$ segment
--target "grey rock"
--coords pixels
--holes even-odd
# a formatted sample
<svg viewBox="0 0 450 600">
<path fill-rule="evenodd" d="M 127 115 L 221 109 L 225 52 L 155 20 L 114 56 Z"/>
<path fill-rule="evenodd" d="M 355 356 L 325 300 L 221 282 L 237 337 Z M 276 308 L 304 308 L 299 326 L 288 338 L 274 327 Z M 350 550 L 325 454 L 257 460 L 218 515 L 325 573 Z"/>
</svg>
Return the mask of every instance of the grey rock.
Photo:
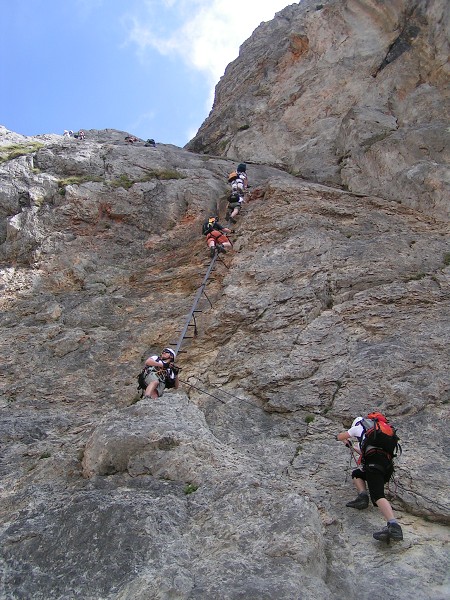
<svg viewBox="0 0 450 600">
<path fill-rule="evenodd" d="M 203 155 L 158 142 L 156 149 L 124 142 L 126 132 L 90 130 L 83 142 L 48 133 L 30 139 L 0 127 L 0 335 L 1 344 L 0 431 L 0 600 L 147 599 L 360 599 L 400 600 L 441 600 L 448 596 L 448 447 L 447 438 L 450 248 L 445 203 L 445 139 L 437 123 L 446 109 L 442 83 L 444 6 L 440 1 L 413 3 L 406 23 L 405 2 L 326 2 L 320 5 L 305 0 L 282 11 L 272 22 L 261 25 L 226 72 L 224 83 L 238 70 L 246 74 L 238 98 L 233 88 L 218 84 L 215 108 L 189 148 L 217 151 L 217 155 Z M 350 478 L 354 458 L 334 437 L 358 415 L 375 409 L 385 412 L 397 428 L 404 451 L 387 492 L 404 531 L 404 541 L 387 547 L 371 537 L 385 523 L 374 506 L 360 512 L 344 506 L 355 494 Z M 139 400 L 136 377 L 146 357 L 176 343 L 210 262 L 200 224 L 211 214 L 225 215 L 228 193 L 227 174 L 236 166 L 236 156 L 247 161 L 251 187 L 232 236 L 233 248 L 215 266 L 199 304 L 194 337 L 184 340 L 176 362 L 181 366 L 179 391 L 167 390 L 159 400 Z M 413 65 L 430 79 L 416 86 Z M 234 128 L 228 148 L 217 145 Z M 12 144 L 21 146 L 21 156 L 10 156 Z M 236 132 L 248 113 L 249 127 Z M 323 184 L 292 175 L 300 172 Z"/>
<path fill-rule="evenodd" d="M 5 220 L 17 224 L 16 233 L 1 245 L 2 336 L 5 352 L 1 405 L 5 451 L 2 465 L 2 598 L 89 598 L 273 598 L 312 597 L 321 599 L 362 596 L 381 576 L 390 583 L 379 598 L 442 598 L 445 585 L 445 537 L 448 509 L 443 414 L 448 400 L 448 224 L 380 197 L 353 195 L 342 190 L 307 182 L 272 167 L 249 163 L 250 191 L 233 235 L 234 248 L 216 268 L 197 320 L 198 337 L 184 342 L 180 391 L 166 391 L 161 400 L 137 400 L 136 378 L 145 357 L 176 339 L 209 262 L 200 222 L 213 211 L 224 215 L 227 195 L 226 175 L 234 163 L 161 145 L 150 155 L 135 147 L 96 143 L 113 158 L 105 181 L 72 182 L 42 205 L 18 208 L 8 196 Z M 355 494 L 345 473 L 348 452 L 333 437 L 356 414 L 375 408 L 388 412 L 398 428 L 405 452 L 397 468 L 395 508 L 406 536 L 399 550 L 382 548 L 370 536 L 383 522 L 372 507 L 356 518 L 344 505 Z M 135 171 L 132 185 L 110 187 L 111 173 L 127 173 L 130 159 L 154 173 L 175 171 L 184 177 L 139 180 L 145 170 Z M 81 153 L 75 164 L 83 164 L 81 145 L 51 139 L 52 173 L 70 163 L 70 153 Z M 355 579 L 349 564 L 372 565 Z M 396 559 L 388 564 L 379 558 L 388 550 Z M 420 575 L 421 581 L 410 581 L 410 564 Z M 6 177 L 17 158 L 1 166 Z M 145 224 L 140 215 L 150 206 Z"/>
<path fill-rule="evenodd" d="M 450 9 L 446 0 L 400 0 L 386 5 L 375 0 L 364 2 L 330 0 L 321 4 L 318 11 L 316 2 L 303 0 L 280 11 L 272 21 L 261 24 L 241 47 L 239 57 L 228 66 L 216 89 L 213 109 L 195 136 L 185 147 L 197 152 L 205 152 L 281 166 L 307 179 L 344 187 L 356 193 L 378 195 L 444 218 L 449 218 L 449 106 L 448 69 Z"/>
</svg>

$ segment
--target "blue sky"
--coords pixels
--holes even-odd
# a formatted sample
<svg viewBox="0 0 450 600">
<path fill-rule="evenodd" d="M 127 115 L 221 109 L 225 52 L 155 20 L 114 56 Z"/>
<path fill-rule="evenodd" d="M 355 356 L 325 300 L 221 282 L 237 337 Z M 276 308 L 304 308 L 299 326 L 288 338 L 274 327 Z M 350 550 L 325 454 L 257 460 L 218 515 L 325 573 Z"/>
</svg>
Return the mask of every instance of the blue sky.
<svg viewBox="0 0 450 600">
<path fill-rule="evenodd" d="M 158 142 L 183 146 L 193 137 L 212 107 L 214 88 L 230 62 L 238 56 L 240 46 L 261 22 L 271 20 L 276 12 L 294 2 L 282 0 L 2 0 L 1 5 L 2 35 L 2 56 L 0 62 L 0 79 L 3 83 L 3 91 L 0 97 L 0 124 L 15 132 L 30 136 L 45 133 L 63 133 L 64 129 L 97 129 L 112 128 L 126 131 L 144 139 L 153 138 Z"/>
</svg>

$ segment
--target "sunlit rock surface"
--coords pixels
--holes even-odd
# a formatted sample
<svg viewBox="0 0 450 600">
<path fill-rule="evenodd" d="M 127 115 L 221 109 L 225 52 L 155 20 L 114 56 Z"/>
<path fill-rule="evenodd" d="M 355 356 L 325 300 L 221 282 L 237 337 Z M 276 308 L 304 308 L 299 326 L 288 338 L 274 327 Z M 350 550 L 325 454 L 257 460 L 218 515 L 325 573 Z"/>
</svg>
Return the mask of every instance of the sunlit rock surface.
<svg viewBox="0 0 450 600">
<path fill-rule="evenodd" d="M 449 226 L 437 194 L 428 205 L 409 203 L 384 175 L 379 185 L 362 169 L 357 194 L 345 189 L 325 144 L 317 142 L 317 164 L 333 175 L 316 178 L 309 169 L 313 154 L 299 153 L 296 177 L 289 160 L 258 154 L 289 114 L 280 104 L 280 118 L 268 111 L 264 132 L 241 131 L 223 157 L 195 153 L 169 145 L 126 144 L 126 131 L 86 131 L 86 141 L 49 134 L 30 139 L 0 127 L 1 444 L 0 479 L 0 598 L 6 600 L 139 599 L 354 600 L 442 600 L 448 596 L 448 502 L 449 304 L 450 250 Z M 385 524 L 376 508 L 358 512 L 344 506 L 355 494 L 350 479 L 352 456 L 334 437 L 358 415 L 374 409 L 384 411 L 396 425 L 404 449 L 388 492 L 404 532 L 404 541 L 388 546 L 375 541 L 371 533 Z M 404 3 L 325 2 L 320 10 L 307 2 L 289 7 L 244 44 L 239 61 L 253 45 L 271 47 L 275 58 L 289 22 L 297 24 L 296 53 L 306 57 L 313 23 L 332 72 L 336 56 L 328 49 L 329 14 L 359 24 L 366 4 L 364 33 L 342 30 L 342 49 L 357 82 L 359 75 L 355 60 L 370 37 L 381 65 Z M 227 175 L 239 160 L 247 160 L 250 190 L 232 236 L 233 250 L 217 261 L 196 315 L 197 335 L 184 341 L 179 356 L 181 386 L 158 400 L 139 400 L 136 378 L 145 357 L 177 342 L 210 261 L 200 223 L 212 214 L 226 215 Z M 349 155 L 346 169 L 361 169 L 365 139 L 398 133 L 391 113 L 383 111 L 380 104 L 347 106 L 345 87 L 333 93 L 338 107 L 332 139 Z M 377 72 L 391 90 L 395 73 L 388 73 L 414 46 Z M 430 20 L 443 5 L 424 2 L 419 7 Z M 312 81 L 337 75 L 310 64 Z M 432 198 L 424 178 L 417 197 Z M 428 173 L 436 161 L 430 156 L 420 164 Z M 218 105 L 202 129 L 211 132 Z M 388 162 L 388 148 L 380 144 L 377 156 Z M 398 146 L 405 155 L 412 147 L 400 136 Z M 275 60 L 266 64 L 267 76 L 275 77 Z M 278 29 L 279 45 L 270 41 Z"/>
<path fill-rule="evenodd" d="M 386 3 L 379 0 L 331 0 L 320 3 L 314 0 L 303 0 L 280 11 L 272 21 L 260 25 L 249 40 L 241 46 L 239 57 L 228 66 L 217 87 L 213 109 L 197 134 L 187 147 L 195 151 L 242 158 L 280 166 L 308 179 L 344 187 L 354 192 L 379 195 L 429 213 L 450 217 L 450 143 L 449 118 L 450 114 L 449 55 L 450 5 L 446 0 L 396 0 Z"/>
</svg>

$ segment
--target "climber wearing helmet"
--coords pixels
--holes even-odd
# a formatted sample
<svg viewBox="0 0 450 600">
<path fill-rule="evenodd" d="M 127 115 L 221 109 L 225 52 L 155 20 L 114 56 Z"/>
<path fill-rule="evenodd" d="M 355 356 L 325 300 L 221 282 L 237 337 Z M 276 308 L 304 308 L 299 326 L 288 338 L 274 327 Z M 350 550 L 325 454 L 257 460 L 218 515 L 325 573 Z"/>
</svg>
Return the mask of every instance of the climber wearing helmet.
<svg viewBox="0 0 450 600">
<path fill-rule="evenodd" d="M 248 181 L 246 171 L 246 163 L 241 163 L 237 166 L 236 170 L 229 174 L 228 181 L 231 185 L 231 193 L 228 200 L 229 204 L 227 209 L 226 220 L 234 224 L 236 223 L 236 217 L 239 213 L 244 202 L 244 195 L 248 185 Z"/>
<path fill-rule="evenodd" d="M 218 217 L 211 217 L 203 223 L 202 232 L 206 237 L 206 241 L 209 249 L 211 258 L 215 255 L 216 252 L 221 252 L 225 253 L 232 248 L 232 245 L 226 234 L 234 232 L 232 230 L 221 225 L 218 221 Z"/>
<path fill-rule="evenodd" d="M 146 385 L 144 397 L 150 397 L 155 400 L 162 395 L 166 387 L 171 388 L 178 389 L 179 384 L 178 377 L 179 368 L 174 363 L 176 356 L 176 352 L 170 348 L 164 348 L 160 355 L 151 355 L 145 362 L 145 372 L 144 376 Z"/>
<path fill-rule="evenodd" d="M 345 445 L 353 449 L 352 439 L 358 440 L 359 447 L 357 451 L 360 456 L 357 467 L 352 473 L 352 480 L 358 492 L 356 499 L 349 502 L 345 506 L 361 510 L 369 507 L 369 497 L 366 486 L 367 485 L 373 505 L 377 506 L 387 522 L 387 526 L 372 534 L 374 538 L 381 541 L 402 540 L 403 534 L 402 529 L 395 517 L 390 502 L 385 498 L 384 486 L 391 479 L 394 470 L 393 459 L 396 455 L 397 451 L 401 452 L 395 430 L 388 422 L 385 416 L 377 412 L 373 412 L 364 417 L 358 417 L 354 420 L 349 430 L 338 433 L 336 439 L 345 443 Z"/>
</svg>

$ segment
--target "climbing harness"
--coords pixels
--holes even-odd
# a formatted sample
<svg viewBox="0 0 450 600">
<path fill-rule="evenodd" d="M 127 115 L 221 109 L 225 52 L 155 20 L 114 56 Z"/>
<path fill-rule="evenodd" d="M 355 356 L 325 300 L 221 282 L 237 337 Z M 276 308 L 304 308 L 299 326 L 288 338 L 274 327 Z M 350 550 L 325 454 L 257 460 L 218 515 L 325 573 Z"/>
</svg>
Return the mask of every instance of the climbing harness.
<svg viewBox="0 0 450 600">
<path fill-rule="evenodd" d="M 181 368 L 176 365 L 169 367 L 156 367 L 147 364 L 139 374 L 137 379 L 138 383 L 137 389 L 140 393 L 140 397 L 142 398 L 147 387 L 146 378 L 149 373 L 153 372 L 156 376 L 160 382 L 164 382 L 165 387 L 169 389 L 175 387 L 175 379 L 171 376 L 172 374 L 176 377 L 181 370 Z"/>
</svg>

